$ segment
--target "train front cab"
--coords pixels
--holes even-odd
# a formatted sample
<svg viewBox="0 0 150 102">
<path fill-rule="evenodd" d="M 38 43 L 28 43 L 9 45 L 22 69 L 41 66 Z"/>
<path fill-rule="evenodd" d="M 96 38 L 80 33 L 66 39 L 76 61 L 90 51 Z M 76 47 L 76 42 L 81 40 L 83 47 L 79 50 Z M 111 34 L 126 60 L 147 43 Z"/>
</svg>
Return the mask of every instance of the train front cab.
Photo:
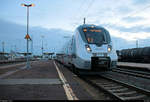
<svg viewBox="0 0 150 102">
<path fill-rule="evenodd" d="M 111 39 L 108 31 L 105 29 L 104 28 L 92 25 L 83 25 L 83 26 L 78 28 L 79 33 L 75 33 L 78 35 L 74 38 L 76 38 L 76 43 L 77 49 L 76 47 L 76 52 L 79 57 L 77 61 L 79 63 L 75 65 L 79 67 L 79 69 L 83 69 L 91 71 L 102 71 L 110 69 L 111 67 L 115 65 L 116 61 L 113 59 L 117 56 L 113 55 L 117 52 L 114 53 L 115 50 L 113 49 Z M 80 63 L 82 64 L 79 64 Z"/>
</svg>

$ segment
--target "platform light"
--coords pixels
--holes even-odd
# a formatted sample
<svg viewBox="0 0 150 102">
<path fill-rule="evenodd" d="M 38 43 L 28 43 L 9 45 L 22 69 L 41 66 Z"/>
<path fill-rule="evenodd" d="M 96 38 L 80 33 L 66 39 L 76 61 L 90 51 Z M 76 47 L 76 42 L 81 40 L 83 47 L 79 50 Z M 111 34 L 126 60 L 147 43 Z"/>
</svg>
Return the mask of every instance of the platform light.
<svg viewBox="0 0 150 102">
<path fill-rule="evenodd" d="M 21 6 L 26 7 L 32 7 L 36 5 L 34 4 L 28 4 L 30 5 L 25 4 L 21 4 Z"/>
<path fill-rule="evenodd" d="M 36 4 L 31 4 L 32 7 L 36 6 L 34 5 Z"/>
<path fill-rule="evenodd" d="M 25 5 L 26 4 L 22 4 L 20 5 L 24 7 Z"/>
</svg>

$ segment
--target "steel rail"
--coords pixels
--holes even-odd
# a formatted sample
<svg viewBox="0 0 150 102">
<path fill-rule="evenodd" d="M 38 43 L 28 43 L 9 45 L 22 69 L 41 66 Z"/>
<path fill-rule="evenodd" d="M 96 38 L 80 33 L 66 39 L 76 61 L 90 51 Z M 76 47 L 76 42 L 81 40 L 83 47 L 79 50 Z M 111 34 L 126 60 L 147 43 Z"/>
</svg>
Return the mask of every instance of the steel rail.
<svg viewBox="0 0 150 102">
<path fill-rule="evenodd" d="M 137 86 L 124 82 L 113 78 L 105 75 L 98 75 L 106 79 L 111 80 L 119 84 L 121 84 L 126 87 L 134 89 L 137 91 L 138 91 L 150 97 L 150 91 Z"/>
<path fill-rule="evenodd" d="M 109 91 L 105 89 L 105 88 L 101 86 L 96 84 L 97 83 L 91 82 L 93 81 L 89 79 L 82 76 L 79 77 L 82 79 L 93 86 L 94 87 L 98 89 L 103 91 L 105 93 L 110 95 L 110 97 L 111 97 L 118 100 L 122 101 L 117 95 L 113 94 Z"/>
<path fill-rule="evenodd" d="M 148 73 L 142 73 L 134 71 L 125 70 L 119 69 L 118 68 L 116 69 L 111 70 L 112 72 L 123 73 L 121 74 L 126 74 L 134 76 L 143 78 L 150 79 L 150 75 L 143 75 Z"/>
<path fill-rule="evenodd" d="M 105 84 L 104 82 L 98 82 L 100 83 L 94 82 L 93 81 L 93 80 L 82 76 L 81 78 L 90 84 L 99 89 L 104 91 L 106 93 L 118 100 L 135 100 L 143 98 L 145 99 L 146 98 L 147 100 L 147 96 L 150 96 L 150 92 L 146 90 L 139 88 L 140 87 L 136 87 L 132 85 L 130 85 L 126 83 L 116 80 L 112 78 L 106 77 L 106 76 L 101 74 L 101 75 L 98 76 L 101 77 L 105 79 L 106 80 Z M 101 81 L 100 79 L 99 81 Z M 136 93 L 136 97 L 135 95 Z M 142 90 L 142 93 L 141 91 Z M 141 93 L 138 93 L 139 92 Z"/>
<path fill-rule="evenodd" d="M 130 69 L 122 68 L 118 67 L 120 68 L 116 68 L 114 69 L 121 70 L 131 72 L 137 73 L 140 74 L 149 75 L 150 77 L 150 70 L 149 72 L 145 71 L 141 71 L 134 69 Z"/>
</svg>

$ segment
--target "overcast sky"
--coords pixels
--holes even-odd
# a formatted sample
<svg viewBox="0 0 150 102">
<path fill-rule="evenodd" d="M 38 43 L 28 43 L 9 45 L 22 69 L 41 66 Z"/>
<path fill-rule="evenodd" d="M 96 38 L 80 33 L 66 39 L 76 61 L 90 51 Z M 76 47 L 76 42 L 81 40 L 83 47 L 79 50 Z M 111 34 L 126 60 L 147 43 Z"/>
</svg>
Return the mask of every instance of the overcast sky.
<svg viewBox="0 0 150 102">
<path fill-rule="evenodd" d="M 150 8 L 150 0 L 0 0 L 1 5 L 0 8 L 1 13 L 0 14 L 0 20 L 15 23 L 19 25 L 25 26 L 26 24 L 26 8 L 21 6 L 22 3 L 31 4 L 29 3 L 34 3 L 36 7 L 31 7 L 30 10 L 30 27 L 38 27 L 46 29 L 61 29 L 67 31 L 73 32 L 75 28 L 79 25 L 83 23 L 83 18 L 86 17 L 86 23 L 100 25 L 106 28 L 110 32 L 111 36 L 120 38 L 125 40 L 131 42 L 135 41 L 136 39 L 141 40 L 147 39 L 146 42 L 150 37 L 150 12 L 149 14 Z M 0 36 L 2 36 L 1 32 Z"/>
</svg>

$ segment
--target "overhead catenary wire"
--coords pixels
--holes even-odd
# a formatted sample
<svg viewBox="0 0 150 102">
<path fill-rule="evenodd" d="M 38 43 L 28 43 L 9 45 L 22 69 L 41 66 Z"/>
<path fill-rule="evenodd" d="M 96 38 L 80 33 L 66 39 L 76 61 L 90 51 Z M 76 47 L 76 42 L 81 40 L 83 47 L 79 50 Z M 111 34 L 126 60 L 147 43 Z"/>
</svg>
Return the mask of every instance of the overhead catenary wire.
<svg viewBox="0 0 150 102">
<path fill-rule="evenodd" d="M 89 13 L 89 11 L 93 4 L 95 0 L 91 0 L 88 5 L 86 9 L 85 9 L 83 14 L 81 15 L 79 19 L 82 19 L 87 18 L 87 17 Z"/>
<path fill-rule="evenodd" d="M 70 17 L 71 19 L 71 21 L 77 19 L 78 18 L 78 14 L 76 14 L 79 13 L 84 6 L 82 6 L 86 4 L 85 1 L 86 0 L 83 0 L 80 5 L 77 9 L 76 13 L 77 11 L 77 13 L 74 14 Z M 72 22 L 71 24 L 74 28 L 77 24 Z"/>
<path fill-rule="evenodd" d="M 120 20 L 124 19 L 125 18 L 131 17 L 139 13 L 144 11 L 146 9 L 150 8 L 150 5 L 148 5 L 144 7 L 143 8 L 132 13 L 128 15 L 121 18 Z M 141 46 L 141 41 L 139 44 L 139 39 L 136 39 L 136 48 L 139 48 L 137 47 L 143 46 L 144 47 L 146 45 L 142 44 Z M 118 21 L 114 24 L 116 24 L 120 21 Z M 143 41 L 142 42 L 143 44 Z"/>
<path fill-rule="evenodd" d="M 93 4 L 95 0 L 90 0 L 90 2 L 88 4 L 86 9 L 82 11 L 81 16 L 77 18 L 76 16 L 77 19 L 81 19 L 81 20 L 85 18 L 86 16 L 87 14 L 88 16 L 88 12 L 91 7 Z M 79 20 L 75 23 L 73 23 L 73 27 L 75 27 L 75 26 L 80 24 L 79 21 Z M 80 5 L 80 10 L 81 12 L 81 7 L 84 8 L 81 6 Z M 82 6 L 82 3 L 81 4 Z M 83 13 L 83 11 L 84 11 L 84 12 Z"/>
<path fill-rule="evenodd" d="M 146 9 L 150 8 L 150 5 L 147 5 L 147 6 L 141 9 L 134 12 L 133 13 L 123 17 L 119 20 L 121 20 L 125 18 L 131 17 L 141 12 Z M 116 24 L 120 21 L 118 21 L 114 24 Z"/>
<path fill-rule="evenodd" d="M 86 17 L 89 13 L 88 13 L 93 4 L 95 0 L 91 0 L 91 1 L 88 6 L 86 10 L 85 11 L 85 15 L 82 17 Z"/>
<path fill-rule="evenodd" d="M 119 21 L 125 18 L 127 18 L 135 15 L 141 12 L 146 9 L 150 8 L 150 5 L 148 5 L 144 7 L 143 8 L 132 13 L 126 16 L 123 17 L 117 17 L 120 18 L 120 20 L 119 19 L 113 24 L 118 24 L 116 23 L 121 22 Z M 108 22 L 106 25 L 107 26 L 109 26 Z M 112 11 L 113 15 L 115 11 Z M 116 14 L 114 15 L 116 16 Z M 114 17 L 116 18 L 118 18 L 116 17 Z"/>
<path fill-rule="evenodd" d="M 136 11 L 133 13 L 125 17 L 128 17 L 133 16 L 143 11 L 144 10 L 149 8 L 150 6 L 150 5 L 147 5 L 147 6 L 137 11 Z M 124 17 L 123 16 L 123 18 L 124 18 Z"/>
<path fill-rule="evenodd" d="M 83 11 L 84 11 L 78 19 L 83 19 L 84 17 L 88 16 L 89 13 L 88 13 L 90 9 L 94 3 L 95 0 L 91 0 L 88 4 L 87 8 L 84 10 Z M 150 6 L 150 5 L 147 5 L 147 6 L 141 9 L 134 12 L 133 13 L 123 17 L 120 18 L 123 19 L 124 19 L 124 18 L 133 16 L 143 11 L 144 10 L 149 8 Z M 79 20 L 77 22 L 73 23 L 73 27 L 74 27 L 79 24 L 80 24 Z M 78 10 L 80 10 L 81 11 L 82 6 L 83 2 L 82 2 Z M 113 24 L 117 24 L 120 20 L 118 20 Z"/>
<path fill-rule="evenodd" d="M 85 0 L 83 0 L 80 5 L 77 9 L 77 11 L 76 12 L 82 11 L 81 10 L 84 6 L 83 5 L 85 4 Z M 77 16 L 78 16 L 75 12 L 73 16 L 72 14 L 72 18 L 77 18 Z"/>
</svg>

